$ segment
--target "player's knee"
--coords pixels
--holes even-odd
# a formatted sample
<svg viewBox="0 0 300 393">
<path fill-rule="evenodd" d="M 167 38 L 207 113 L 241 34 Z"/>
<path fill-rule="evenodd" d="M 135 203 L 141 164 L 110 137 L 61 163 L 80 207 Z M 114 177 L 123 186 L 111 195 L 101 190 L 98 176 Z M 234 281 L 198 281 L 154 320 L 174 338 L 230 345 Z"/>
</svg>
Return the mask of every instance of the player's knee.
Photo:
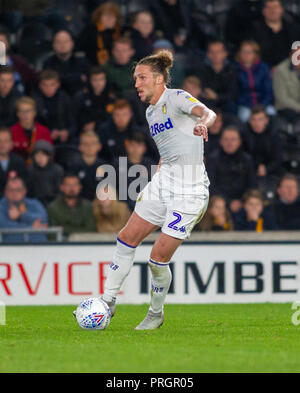
<svg viewBox="0 0 300 393">
<path fill-rule="evenodd" d="M 123 242 L 131 246 L 136 247 L 140 244 L 139 243 L 136 237 L 134 237 L 132 232 L 127 230 L 125 226 L 119 233 L 118 235 L 118 239 L 119 239 Z"/>
<path fill-rule="evenodd" d="M 161 262 L 161 263 L 165 262 L 169 262 L 170 258 L 169 255 L 166 254 L 162 251 L 164 250 L 152 250 L 150 257 L 153 260 L 157 262 Z"/>
</svg>

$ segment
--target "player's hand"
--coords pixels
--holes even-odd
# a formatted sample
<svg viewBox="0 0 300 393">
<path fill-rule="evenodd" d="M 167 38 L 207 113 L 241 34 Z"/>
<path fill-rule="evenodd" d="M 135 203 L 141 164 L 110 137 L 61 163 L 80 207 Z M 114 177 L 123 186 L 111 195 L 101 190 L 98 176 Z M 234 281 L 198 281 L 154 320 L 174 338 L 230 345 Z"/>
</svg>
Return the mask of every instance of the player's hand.
<svg viewBox="0 0 300 393">
<path fill-rule="evenodd" d="M 208 131 L 207 127 L 203 124 L 197 124 L 194 128 L 194 135 L 199 136 L 203 136 L 203 138 L 207 143 L 208 139 Z"/>
</svg>

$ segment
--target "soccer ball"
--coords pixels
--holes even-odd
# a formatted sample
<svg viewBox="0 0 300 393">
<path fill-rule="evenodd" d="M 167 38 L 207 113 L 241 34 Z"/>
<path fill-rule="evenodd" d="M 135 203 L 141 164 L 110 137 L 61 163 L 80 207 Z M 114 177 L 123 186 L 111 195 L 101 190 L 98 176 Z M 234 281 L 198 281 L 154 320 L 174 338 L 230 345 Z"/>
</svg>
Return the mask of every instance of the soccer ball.
<svg viewBox="0 0 300 393">
<path fill-rule="evenodd" d="M 109 308 L 107 304 L 102 300 L 98 298 L 89 298 L 80 303 L 76 310 L 76 319 L 79 325 L 82 329 L 91 330 L 102 330 L 107 328 L 110 322 L 111 318 L 111 313 Z"/>
</svg>

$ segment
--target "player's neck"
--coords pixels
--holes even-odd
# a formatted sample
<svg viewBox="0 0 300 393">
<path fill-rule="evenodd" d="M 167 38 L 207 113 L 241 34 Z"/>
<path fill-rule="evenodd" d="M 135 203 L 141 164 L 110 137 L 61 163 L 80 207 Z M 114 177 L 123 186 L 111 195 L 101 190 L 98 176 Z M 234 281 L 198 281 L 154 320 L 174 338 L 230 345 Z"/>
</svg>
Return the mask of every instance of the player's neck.
<svg viewBox="0 0 300 393">
<path fill-rule="evenodd" d="M 166 89 L 166 88 L 165 84 L 164 86 L 160 87 L 158 90 L 153 96 L 149 103 L 152 105 L 156 105 L 156 104 L 159 100 Z"/>
</svg>

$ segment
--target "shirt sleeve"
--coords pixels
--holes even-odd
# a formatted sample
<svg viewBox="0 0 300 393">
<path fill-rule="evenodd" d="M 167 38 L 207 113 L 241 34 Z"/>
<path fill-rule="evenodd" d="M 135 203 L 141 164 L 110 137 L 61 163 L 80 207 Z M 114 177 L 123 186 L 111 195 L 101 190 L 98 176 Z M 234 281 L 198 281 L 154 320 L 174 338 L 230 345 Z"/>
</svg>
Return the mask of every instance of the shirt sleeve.
<svg viewBox="0 0 300 393">
<path fill-rule="evenodd" d="M 177 111 L 183 113 L 189 114 L 190 115 L 193 108 L 197 106 L 202 105 L 200 101 L 185 91 L 183 90 L 179 90 L 175 91 L 172 97 L 172 103 Z"/>
</svg>

